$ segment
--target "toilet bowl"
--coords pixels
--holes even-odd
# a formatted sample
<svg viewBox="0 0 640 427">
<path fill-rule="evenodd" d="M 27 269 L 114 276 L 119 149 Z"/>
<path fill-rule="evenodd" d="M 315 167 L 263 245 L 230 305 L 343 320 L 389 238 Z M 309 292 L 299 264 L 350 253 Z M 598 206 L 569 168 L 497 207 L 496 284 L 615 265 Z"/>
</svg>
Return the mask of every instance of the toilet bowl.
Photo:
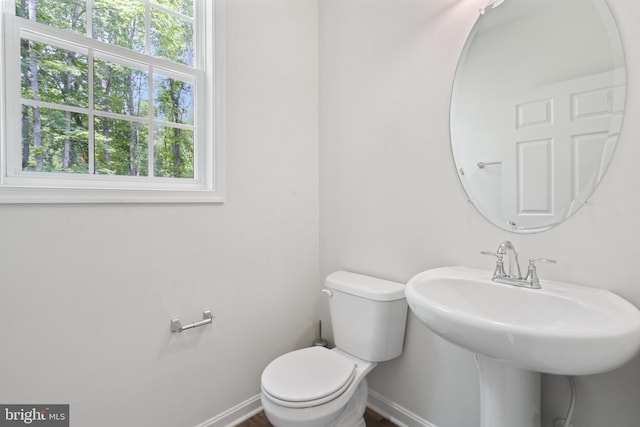
<svg viewBox="0 0 640 427">
<path fill-rule="evenodd" d="M 311 427 L 344 426 L 355 427 L 365 410 L 367 397 L 367 385 L 365 376 L 376 366 L 377 362 L 365 362 L 337 349 L 330 350 L 323 347 L 311 347 L 285 354 L 276 359 L 264 370 L 261 383 L 262 394 L 261 398 L 263 407 L 271 423 L 278 427 Z M 348 419 L 353 419 L 352 423 L 344 423 Z M 342 424 L 336 423 L 339 418 Z"/>
<path fill-rule="evenodd" d="M 401 354 L 407 313 L 407 307 L 402 284 L 346 272 L 336 272 L 328 276 L 325 282 L 336 344 L 336 348 L 312 347 L 286 353 L 272 361 L 264 370 L 261 379 L 261 402 L 267 417 L 275 427 L 364 427 L 363 415 L 366 408 L 368 392 L 366 376 L 380 361 L 390 360 Z"/>
</svg>

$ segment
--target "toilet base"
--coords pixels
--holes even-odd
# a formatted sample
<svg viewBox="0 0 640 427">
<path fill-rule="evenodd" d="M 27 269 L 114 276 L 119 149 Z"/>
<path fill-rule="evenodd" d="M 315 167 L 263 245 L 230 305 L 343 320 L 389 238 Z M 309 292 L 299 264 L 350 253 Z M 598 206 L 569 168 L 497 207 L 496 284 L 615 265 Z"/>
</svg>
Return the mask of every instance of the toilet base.
<svg viewBox="0 0 640 427">
<path fill-rule="evenodd" d="M 367 378 L 363 378 L 357 387 L 352 396 L 337 417 L 332 419 L 327 425 L 327 420 L 302 415 L 304 412 L 313 411 L 315 408 L 290 409 L 283 411 L 279 408 L 274 408 L 270 402 L 263 397 L 262 400 L 264 412 L 271 423 L 276 427 L 365 427 L 364 414 L 366 407 L 368 392 Z M 297 412 L 301 416 L 296 416 Z M 324 417 L 331 415 L 325 414 Z"/>
<path fill-rule="evenodd" d="M 339 425 L 342 426 L 346 427 L 347 425 L 351 427 L 366 427 L 366 424 L 363 416 L 362 418 L 356 421 L 356 424 L 343 424 Z"/>
<path fill-rule="evenodd" d="M 365 427 L 365 423 L 363 415 L 366 409 L 366 406 L 368 394 L 368 385 L 365 377 L 363 378 L 353 396 L 349 401 L 345 409 L 336 422 L 335 427 Z"/>
</svg>

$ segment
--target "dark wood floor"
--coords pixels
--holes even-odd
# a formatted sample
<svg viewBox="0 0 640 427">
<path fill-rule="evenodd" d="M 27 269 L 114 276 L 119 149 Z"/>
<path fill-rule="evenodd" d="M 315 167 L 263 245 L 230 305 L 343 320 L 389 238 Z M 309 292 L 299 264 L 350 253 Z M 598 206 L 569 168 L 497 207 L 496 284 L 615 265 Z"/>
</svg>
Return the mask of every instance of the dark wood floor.
<svg viewBox="0 0 640 427">
<path fill-rule="evenodd" d="M 387 419 L 386 419 L 369 408 L 367 408 L 365 414 L 365 421 L 367 427 L 398 427 Z M 265 416 L 264 412 L 260 412 L 260 413 L 240 424 L 236 427 L 272 427 L 272 425 Z"/>
</svg>

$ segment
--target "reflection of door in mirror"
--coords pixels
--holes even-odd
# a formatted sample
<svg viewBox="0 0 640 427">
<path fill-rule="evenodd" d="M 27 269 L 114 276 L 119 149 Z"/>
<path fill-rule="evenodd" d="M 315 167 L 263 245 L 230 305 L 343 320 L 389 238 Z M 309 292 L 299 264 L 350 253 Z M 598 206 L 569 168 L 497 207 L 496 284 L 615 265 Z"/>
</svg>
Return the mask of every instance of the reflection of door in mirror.
<svg viewBox="0 0 640 427">
<path fill-rule="evenodd" d="M 600 179 L 612 155 L 620 128 L 624 105 L 625 81 L 623 69 L 555 83 L 506 97 L 504 103 L 504 122 L 502 185 L 502 206 L 504 217 L 517 227 L 551 226 L 568 218 L 589 196 Z"/>
<path fill-rule="evenodd" d="M 624 54 L 615 21 L 604 0 L 508 0 L 479 17 L 464 47 L 456 73 L 452 93 L 450 122 L 452 151 L 460 180 L 472 203 L 493 224 L 505 230 L 521 233 L 544 231 L 564 221 L 582 206 L 596 187 L 609 162 L 621 127 L 626 82 Z"/>
</svg>

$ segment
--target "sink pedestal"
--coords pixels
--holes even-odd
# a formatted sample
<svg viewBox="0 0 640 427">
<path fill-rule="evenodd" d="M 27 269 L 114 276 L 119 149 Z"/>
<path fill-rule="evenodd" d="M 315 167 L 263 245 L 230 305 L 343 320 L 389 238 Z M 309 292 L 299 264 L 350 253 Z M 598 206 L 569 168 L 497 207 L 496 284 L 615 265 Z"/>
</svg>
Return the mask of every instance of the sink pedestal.
<svg viewBox="0 0 640 427">
<path fill-rule="evenodd" d="M 480 405 L 481 427 L 540 427 L 541 373 L 527 370 L 477 354 L 475 358 L 480 380 Z"/>
</svg>

